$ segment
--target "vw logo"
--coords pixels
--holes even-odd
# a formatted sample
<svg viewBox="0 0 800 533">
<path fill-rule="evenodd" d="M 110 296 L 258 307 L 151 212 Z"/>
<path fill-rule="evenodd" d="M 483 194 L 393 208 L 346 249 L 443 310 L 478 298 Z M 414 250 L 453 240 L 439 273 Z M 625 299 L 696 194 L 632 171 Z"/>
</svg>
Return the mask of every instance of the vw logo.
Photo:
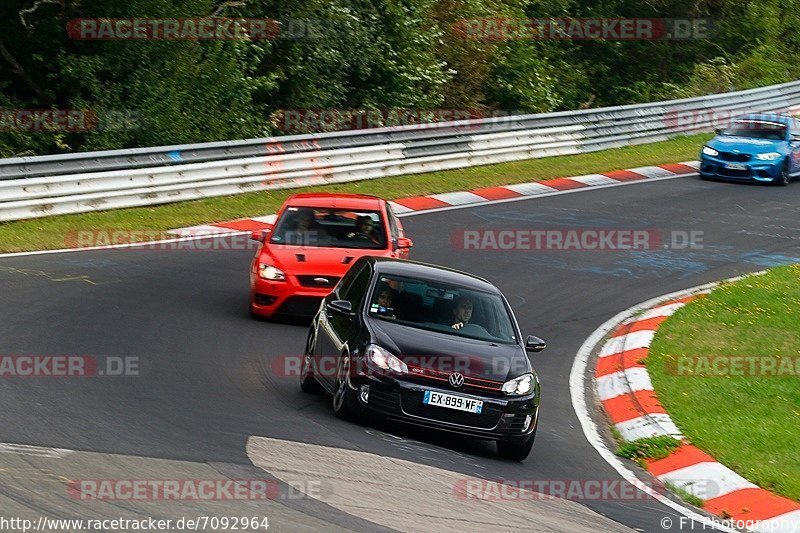
<svg viewBox="0 0 800 533">
<path fill-rule="evenodd" d="M 451 386 L 455 388 L 459 388 L 463 386 L 464 382 L 464 376 L 460 373 L 457 372 L 450 374 L 448 380 Z"/>
</svg>

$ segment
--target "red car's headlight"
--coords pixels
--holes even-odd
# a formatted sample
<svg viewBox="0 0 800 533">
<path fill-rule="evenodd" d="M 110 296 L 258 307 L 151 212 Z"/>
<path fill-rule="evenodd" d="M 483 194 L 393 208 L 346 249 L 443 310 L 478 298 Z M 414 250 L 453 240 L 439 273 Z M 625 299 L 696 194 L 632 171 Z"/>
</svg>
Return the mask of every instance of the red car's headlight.
<svg viewBox="0 0 800 533">
<path fill-rule="evenodd" d="M 285 273 L 279 269 L 271 265 L 260 263 L 258 266 L 258 274 L 261 279 L 276 281 L 284 281 L 286 277 Z"/>
</svg>

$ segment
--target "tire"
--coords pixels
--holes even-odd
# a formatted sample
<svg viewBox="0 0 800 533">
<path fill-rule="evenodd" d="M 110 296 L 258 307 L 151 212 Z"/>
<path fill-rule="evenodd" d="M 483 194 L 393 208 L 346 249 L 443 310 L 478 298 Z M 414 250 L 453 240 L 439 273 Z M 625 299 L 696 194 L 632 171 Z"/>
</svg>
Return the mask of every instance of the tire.
<svg viewBox="0 0 800 533">
<path fill-rule="evenodd" d="M 309 394 L 321 394 L 325 390 L 316 378 L 313 373 L 310 362 L 310 357 L 313 352 L 313 344 L 311 331 L 307 341 L 306 351 L 304 356 L 303 367 L 301 373 L 301 378 L 300 387 L 303 392 Z"/>
<path fill-rule="evenodd" d="M 320 395 L 324 390 L 322 386 L 313 374 L 313 373 L 308 366 L 307 360 L 304 360 L 303 370 L 300 385 L 302 392 L 309 394 Z"/>
<path fill-rule="evenodd" d="M 356 421 L 360 418 L 360 409 L 355 392 L 351 390 L 347 382 L 347 376 L 350 367 L 349 358 L 343 354 L 339 361 L 339 365 L 337 369 L 337 378 L 336 387 L 332 396 L 332 404 L 334 415 L 338 418 L 347 420 Z"/>
<path fill-rule="evenodd" d="M 497 441 L 497 447 L 498 455 L 503 458 L 514 461 L 523 461 L 528 457 L 532 449 L 535 439 L 538 426 L 537 427 L 527 440 L 521 442 L 511 441 Z"/>
<path fill-rule="evenodd" d="M 777 179 L 775 180 L 775 184 L 779 186 L 788 186 L 791 180 L 789 170 L 788 164 L 785 164 L 782 169 L 781 173 Z"/>
</svg>

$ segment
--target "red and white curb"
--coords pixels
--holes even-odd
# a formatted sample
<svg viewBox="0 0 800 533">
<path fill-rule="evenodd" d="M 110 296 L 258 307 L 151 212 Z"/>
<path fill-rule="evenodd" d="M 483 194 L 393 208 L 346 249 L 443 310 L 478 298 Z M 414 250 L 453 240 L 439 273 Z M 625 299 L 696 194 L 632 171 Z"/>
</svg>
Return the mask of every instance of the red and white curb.
<svg viewBox="0 0 800 533">
<path fill-rule="evenodd" d="M 696 174 L 700 163 L 694 160 L 679 163 L 640 167 L 597 174 L 593 174 L 525 183 L 438 194 L 397 199 L 390 202 L 395 213 L 402 217 L 417 212 L 504 202 L 544 195 L 550 195 L 595 187 L 602 187 L 652 179 L 663 179 L 681 177 Z M 262 217 L 247 218 L 226 222 L 195 226 L 172 230 L 167 233 L 185 237 L 191 236 L 236 233 L 265 229 L 274 224 L 275 214 Z"/>
<path fill-rule="evenodd" d="M 647 470 L 662 482 L 678 487 L 703 500 L 704 509 L 734 523 L 746 523 L 748 530 L 762 532 L 800 532 L 800 503 L 772 493 L 755 485 L 686 441 L 657 398 L 644 363 L 651 343 L 660 325 L 676 311 L 700 295 L 711 292 L 709 287 L 659 303 L 620 323 L 600 349 L 595 370 L 596 391 L 608 418 L 626 441 L 655 436 L 671 436 L 681 441 L 681 445 L 665 459 L 646 461 Z"/>
</svg>

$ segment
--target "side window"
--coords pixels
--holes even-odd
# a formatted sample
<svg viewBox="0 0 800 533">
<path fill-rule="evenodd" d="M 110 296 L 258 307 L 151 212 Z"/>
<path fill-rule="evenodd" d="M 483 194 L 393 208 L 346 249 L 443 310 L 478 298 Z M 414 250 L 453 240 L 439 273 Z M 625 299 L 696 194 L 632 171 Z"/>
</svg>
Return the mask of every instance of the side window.
<svg viewBox="0 0 800 533">
<path fill-rule="evenodd" d="M 344 287 L 340 293 L 340 298 L 351 302 L 353 310 L 358 309 L 364 298 L 368 288 L 371 275 L 371 269 L 365 265 L 355 276 L 350 284 Z"/>
<path fill-rule="evenodd" d="M 356 276 L 364 268 L 353 265 L 345 274 L 338 284 L 334 291 L 338 298 L 339 299 L 343 299 L 342 295 L 346 292 Z"/>
<path fill-rule="evenodd" d="M 387 211 L 388 221 L 390 228 L 391 238 L 395 243 L 400 236 L 398 225 L 394 214 L 389 204 L 387 202 L 386 207 Z"/>
</svg>

